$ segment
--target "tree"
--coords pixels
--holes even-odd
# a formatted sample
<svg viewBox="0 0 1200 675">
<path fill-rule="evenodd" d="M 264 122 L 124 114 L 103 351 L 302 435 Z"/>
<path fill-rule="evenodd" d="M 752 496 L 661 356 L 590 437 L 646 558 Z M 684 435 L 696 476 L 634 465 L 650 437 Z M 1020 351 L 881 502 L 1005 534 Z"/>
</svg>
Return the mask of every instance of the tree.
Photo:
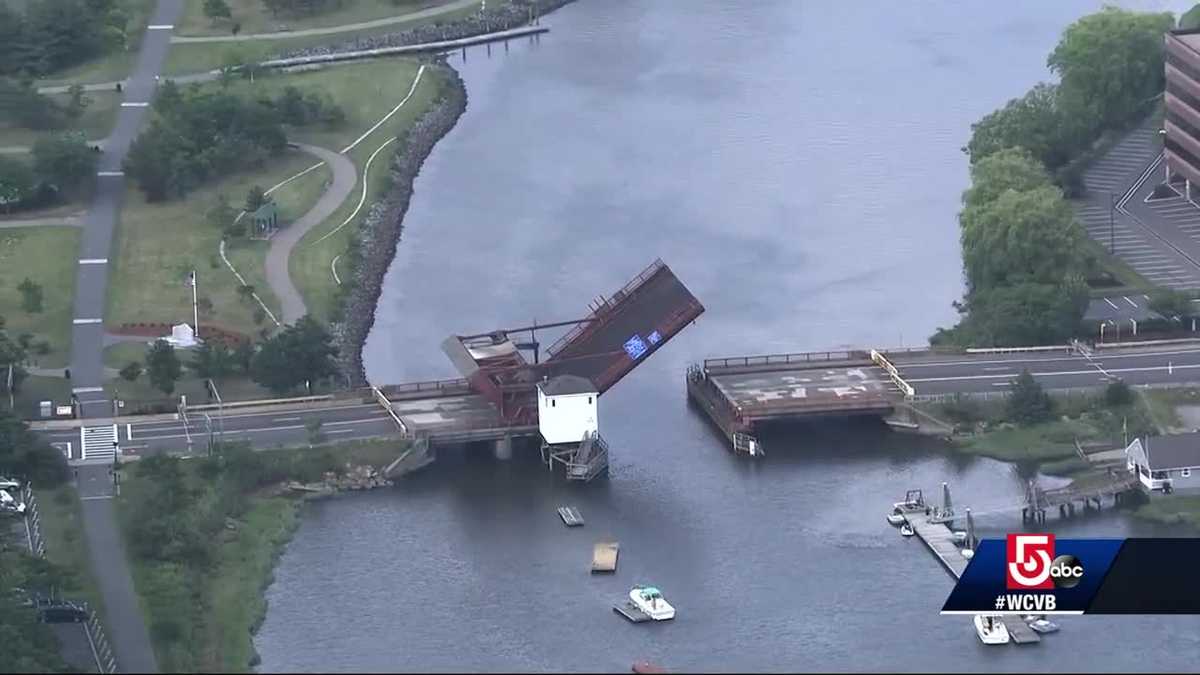
<svg viewBox="0 0 1200 675">
<path fill-rule="evenodd" d="M 1178 23 L 1178 28 L 1182 30 L 1191 30 L 1196 28 L 1200 28 L 1200 4 L 1197 4 L 1181 16 Z"/>
<path fill-rule="evenodd" d="M 27 163 L 7 155 L 0 155 L 0 206 L 4 206 L 4 212 L 9 213 L 13 205 L 19 205 L 33 196 L 35 189 L 35 181 L 33 171 Z"/>
<path fill-rule="evenodd" d="M 961 346 L 1031 346 L 1063 343 L 1077 333 L 1088 302 L 1088 289 L 1083 279 L 1075 276 L 1061 284 L 1022 283 L 977 291 L 969 294 L 964 301 L 955 305 L 962 317 L 958 325 L 950 329 L 940 329 L 931 339 L 931 343 Z"/>
<path fill-rule="evenodd" d="M 964 149 L 973 164 L 994 153 L 1007 148 L 1023 147 L 1048 168 L 1054 169 L 1067 163 L 1071 155 L 1083 142 L 1082 129 L 1076 120 L 1063 114 L 1059 102 L 1058 88 L 1053 84 L 1039 83 L 1022 97 L 1012 99 L 1002 108 L 987 115 L 972 126 L 972 137 Z"/>
<path fill-rule="evenodd" d="M 1029 151 L 1019 147 L 1009 147 L 991 154 L 981 159 L 970 166 L 971 186 L 963 195 L 964 205 L 978 207 L 993 201 L 1001 194 L 1009 190 L 1020 192 L 1051 185 L 1050 178 L 1043 165 L 1032 156 Z"/>
<path fill-rule="evenodd" d="M 1024 282 L 1058 284 L 1067 276 L 1083 275 L 1085 268 L 1085 236 L 1070 207 L 1058 189 L 1050 185 L 1020 192 L 1007 190 L 989 202 L 968 206 L 961 214 L 963 260 L 969 292 L 1009 284 Z"/>
<path fill-rule="evenodd" d="M 231 225 L 238 216 L 238 212 L 230 203 L 226 195 L 221 193 L 212 207 L 205 214 L 206 220 L 217 229 L 224 231 Z"/>
<path fill-rule="evenodd" d="M 174 390 L 175 382 L 182 376 L 182 365 L 172 345 L 164 340 L 159 339 L 148 350 L 146 358 L 146 368 L 151 384 L 169 396 Z"/>
<path fill-rule="evenodd" d="M 68 89 L 69 101 L 65 109 L 65 115 L 72 120 L 78 120 L 83 114 L 88 106 L 92 103 L 92 99 L 85 94 L 85 90 L 81 84 L 73 84 Z"/>
<path fill-rule="evenodd" d="M 1046 63 L 1060 78 L 1060 103 L 1064 116 L 1079 120 L 1093 130 L 1121 127 L 1145 109 L 1145 104 L 1164 90 L 1164 57 L 1163 34 L 1174 27 L 1174 19 L 1171 13 L 1143 13 L 1107 6 L 1101 11 L 1085 16 L 1068 27 Z"/>
<path fill-rule="evenodd" d="M 1028 369 L 1024 369 L 1012 382 L 1012 386 L 1006 401 L 1006 405 L 1008 417 L 1022 426 L 1028 426 L 1049 420 L 1053 414 L 1053 401 L 1034 378 Z"/>
<path fill-rule="evenodd" d="M 255 184 L 249 190 L 245 201 L 244 210 L 248 213 L 253 213 L 260 208 L 270 200 L 261 186 Z"/>
<path fill-rule="evenodd" d="M 1153 292 L 1150 297 L 1149 308 L 1167 318 L 1191 316 L 1195 311 L 1195 307 L 1189 294 L 1183 292 L 1167 289 L 1160 289 Z"/>
<path fill-rule="evenodd" d="M 1110 406 L 1122 406 L 1127 405 L 1133 402 L 1133 393 L 1129 385 L 1122 380 L 1117 379 L 1111 382 L 1105 389 L 1105 403 Z"/>
<path fill-rule="evenodd" d="M 210 341 L 204 343 L 197 348 L 191 366 L 198 376 L 205 378 L 221 378 L 231 373 L 234 365 L 232 355 L 226 346 L 220 343 L 214 343 Z"/>
<path fill-rule="evenodd" d="M 215 24 L 217 20 L 222 18 L 227 19 L 231 19 L 231 11 L 229 5 L 225 0 L 204 0 L 204 14 Z"/>
<path fill-rule="evenodd" d="M 66 479 L 67 473 L 66 459 L 60 451 L 52 447 L 43 439 L 31 431 L 25 422 L 8 410 L 0 410 L 0 475 L 10 475 L 25 476 L 36 484 L 52 487 L 58 485 Z"/>
<path fill-rule="evenodd" d="M 131 382 L 136 381 L 143 371 L 143 365 L 138 361 L 130 361 L 127 365 L 122 368 L 119 372 L 120 377 L 127 381 Z"/>
<path fill-rule="evenodd" d="M 83 134 L 79 132 L 69 132 L 52 137 L 39 139 L 32 148 L 35 172 L 44 180 L 68 191 L 78 188 L 85 180 L 94 174 L 97 157 L 87 144 Z"/>
<path fill-rule="evenodd" d="M 43 289 L 41 285 L 34 282 L 27 276 L 17 287 L 22 297 L 22 309 L 28 313 L 39 313 L 43 311 Z"/>
<path fill-rule="evenodd" d="M 234 365 L 243 373 L 249 374 L 255 350 L 254 345 L 248 341 L 243 341 L 238 343 L 237 347 L 233 350 L 231 358 Z"/>
<path fill-rule="evenodd" d="M 307 315 L 264 342 L 252 359 L 250 372 L 253 380 L 277 394 L 285 393 L 307 383 L 315 384 L 335 375 L 338 371 L 334 359 L 338 352 L 332 343 L 332 336 L 316 321 Z"/>
</svg>

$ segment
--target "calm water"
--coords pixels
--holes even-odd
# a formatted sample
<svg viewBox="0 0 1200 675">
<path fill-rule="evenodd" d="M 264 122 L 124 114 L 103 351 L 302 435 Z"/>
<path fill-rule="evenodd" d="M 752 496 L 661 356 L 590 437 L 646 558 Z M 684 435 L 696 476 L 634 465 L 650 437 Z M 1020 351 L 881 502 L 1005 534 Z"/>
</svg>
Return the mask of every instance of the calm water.
<svg viewBox="0 0 1200 675">
<path fill-rule="evenodd" d="M 580 316 L 591 298 L 612 292 L 656 257 L 662 256 L 708 308 L 703 317 L 602 398 L 600 425 L 614 452 L 610 480 L 581 488 L 549 477 L 531 452 L 500 463 L 484 447 L 442 453 L 438 464 L 398 488 L 314 505 L 280 563 L 257 644 L 265 671 L 627 670 L 633 660 L 646 657 L 678 670 L 1065 670 L 1198 669 L 1200 619 L 1077 617 L 1038 647 L 983 648 L 966 619 L 937 616 L 952 582 L 919 542 L 901 539 L 882 519 L 887 505 L 913 486 L 934 493 L 943 480 L 980 513 L 1012 503 L 1020 487 L 1006 464 L 948 456 L 926 442 L 844 424 L 782 430 L 765 438 L 772 455 L 760 463 L 739 460 L 685 403 L 683 379 L 687 363 L 705 356 L 919 342 L 951 320 L 961 281 L 955 216 L 967 176 L 962 147 L 974 120 L 1046 76 L 1043 63 L 1064 25 L 1101 4 L 1087 1 L 983 3 L 584 0 L 548 17 L 554 31 L 538 43 L 472 51 L 456 62 L 468 85 L 470 108 L 423 169 L 365 353 L 370 377 L 379 383 L 455 375 L 437 345 L 447 335 Z M 608 609 L 634 582 L 659 584 L 681 614 L 669 625 L 627 625 Z M 1163 533 L 1112 512 L 1052 528 L 1062 536 L 1121 536 Z M 608 534 L 622 542 L 620 572 L 605 579 L 586 574 L 592 542 Z M 1003 512 L 980 517 L 985 536 L 1020 527 L 1019 517 Z M 564 502 L 581 507 L 587 527 L 567 531 L 553 511 Z M 1179 11 L 1191 3 L 1146 2 L 1127 5 Z"/>
</svg>

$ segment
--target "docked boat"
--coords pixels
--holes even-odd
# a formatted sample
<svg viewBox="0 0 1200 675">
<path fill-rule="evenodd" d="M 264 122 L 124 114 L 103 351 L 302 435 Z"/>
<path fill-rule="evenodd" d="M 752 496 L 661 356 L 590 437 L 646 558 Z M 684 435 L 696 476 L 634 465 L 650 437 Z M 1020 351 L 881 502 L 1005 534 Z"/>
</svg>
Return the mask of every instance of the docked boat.
<svg viewBox="0 0 1200 675">
<path fill-rule="evenodd" d="M 894 526 L 898 526 L 904 523 L 905 519 L 903 515 L 898 511 L 900 510 L 896 510 L 886 516 L 888 523 Z"/>
<path fill-rule="evenodd" d="M 967 548 L 963 548 L 960 552 L 964 558 L 970 560 L 974 555 L 974 550 Z"/>
<path fill-rule="evenodd" d="M 968 535 L 966 531 L 953 531 L 952 533 L 953 541 L 960 544 L 966 542 Z"/>
<path fill-rule="evenodd" d="M 1043 618 L 1028 622 L 1028 624 L 1031 629 L 1038 633 L 1052 633 L 1059 630 L 1059 625 L 1053 622 Z"/>
<path fill-rule="evenodd" d="M 977 634 L 984 644 L 1007 644 L 1010 639 L 1008 631 L 999 615 L 985 615 L 981 614 L 974 616 L 974 623 Z"/>
<path fill-rule="evenodd" d="M 904 523 L 900 529 L 900 534 L 905 537 L 910 537 L 915 535 L 915 531 L 910 524 Z"/>
<path fill-rule="evenodd" d="M 659 589 L 651 586 L 635 586 L 629 593 L 630 601 L 642 612 L 656 621 L 669 620 L 675 618 L 675 610 L 665 599 Z"/>
</svg>

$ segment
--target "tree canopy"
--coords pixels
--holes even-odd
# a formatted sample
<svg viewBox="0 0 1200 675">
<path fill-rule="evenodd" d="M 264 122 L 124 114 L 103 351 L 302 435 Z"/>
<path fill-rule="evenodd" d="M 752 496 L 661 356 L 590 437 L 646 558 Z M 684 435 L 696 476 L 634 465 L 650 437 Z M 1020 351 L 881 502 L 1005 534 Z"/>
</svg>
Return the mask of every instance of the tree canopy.
<svg viewBox="0 0 1200 675">
<path fill-rule="evenodd" d="M 1052 170 L 1065 164 L 1081 143 L 1079 123 L 1061 110 L 1058 99 L 1058 86 L 1046 83 L 1039 83 L 1023 96 L 1011 100 L 1002 108 L 988 114 L 972 126 L 972 135 L 965 150 L 973 164 L 981 159 L 1006 148 L 1023 147 L 1045 166 Z"/>
<path fill-rule="evenodd" d="M 975 162 L 970 166 L 971 187 L 963 193 L 962 201 L 967 207 L 984 205 L 996 199 L 999 195 L 1008 190 L 1025 191 L 1049 185 L 1050 178 L 1044 165 L 1040 162 L 1027 150 L 1021 147 L 1006 147 Z"/>
<path fill-rule="evenodd" d="M 28 74 L 38 76 L 54 72 L 89 60 L 109 51 L 126 47 L 128 17 L 120 0 L 26 0 L 21 3 L 0 3 L 0 75 Z M 23 6 L 23 12 L 15 6 Z"/>
<path fill-rule="evenodd" d="M 1119 128 L 1144 109 L 1146 102 L 1162 93 L 1164 86 L 1164 56 L 1163 35 L 1175 25 L 1172 13 L 1147 13 L 1106 6 L 1100 11 L 1083 17 L 1068 27 L 1046 63 L 1060 78 L 1059 94 L 1065 113 L 1090 125 L 1094 128 Z"/>
<path fill-rule="evenodd" d="M 1037 381 L 1033 377 L 1028 369 L 1024 369 L 1012 382 L 1012 388 L 1006 402 L 1008 417 L 1022 425 L 1031 425 L 1049 420 L 1053 414 L 1053 401 Z"/>
<path fill-rule="evenodd" d="M 173 394 L 175 382 L 182 376 L 182 365 L 172 345 L 161 339 L 154 342 L 148 351 L 146 357 L 146 370 L 151 384 L 168 395 Z"/>
<path fill-rule="evenodd" d="M 306 383 L 316 384 L 333 376 L 338 372 L 334 359 L 339 352 L 332 344 L 332 337 L 321 324 L 306 315 L 263 343 L 251 361 L 250 373 L 254 381 L 279 394 L 298 388 Z"/>
<path fill-rule="evenodd" d="M 32 149 L 34 164 L 34 171 L 44 180 L 67 192 L 76 190 L 94 174 L 98 156 L 90 149 L 82 132 L 68 132 L 51 137 L 37 140 Z"/>
</svg>

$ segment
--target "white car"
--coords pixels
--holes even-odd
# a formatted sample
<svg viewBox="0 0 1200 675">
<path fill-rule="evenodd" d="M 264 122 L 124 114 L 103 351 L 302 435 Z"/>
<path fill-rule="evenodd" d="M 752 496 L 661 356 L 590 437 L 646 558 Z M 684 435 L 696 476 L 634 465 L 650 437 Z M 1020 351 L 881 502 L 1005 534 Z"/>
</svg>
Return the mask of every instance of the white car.
<svg viewBox="0 0 1200 675">
<path fill-rule="evenodd" d="M 8 491 L 0 489 L 0 510 L 21 514 L 25 513 L 26 507 L 25 502 L 14 499 Z"/>
<path fill-rule="evenodd" d="M 14 492 L 19 491 L 21 487 L 21 483 L 15 479 L 0 477 L 0 490 L 5 490 Z"/>
</svg>

